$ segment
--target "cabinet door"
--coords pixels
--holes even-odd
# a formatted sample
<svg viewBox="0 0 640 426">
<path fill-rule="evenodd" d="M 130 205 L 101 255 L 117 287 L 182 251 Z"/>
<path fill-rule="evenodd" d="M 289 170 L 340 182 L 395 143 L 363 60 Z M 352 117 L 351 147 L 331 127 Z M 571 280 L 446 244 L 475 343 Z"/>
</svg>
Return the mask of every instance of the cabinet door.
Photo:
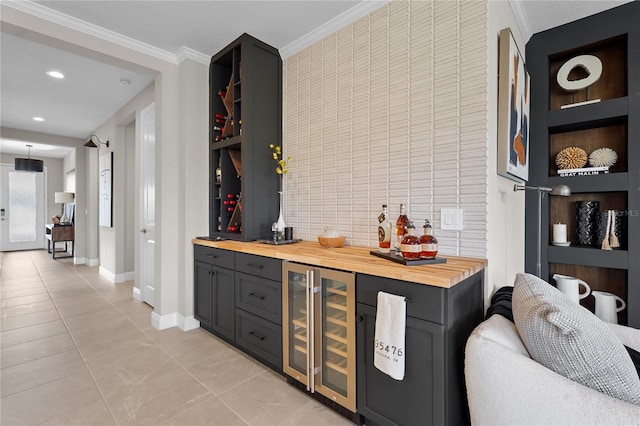
<svg viewBox="0 0 640 426">
<path fill-rule="evenodd" d="M 383 373 L 375 367 L 373 361 L 376 311 L 374 307 L 358 303 L 356 308 L 357 312 L 357 338 L 358 412 L 367 419 L 378 424 L 403 425 L 438 425 L 445 424 L 444 407 L 444 396 L 445 392 L 444 379 L 443 339 L 444 333 L 443 326 L 407 316 L 405 342 L 405 376 L 402 381 L 398 381 Z"/>
<path fill-rule="evenodd" d="M 213 316 L 212 307 L 212 272 L 211 265 L 198 261 L 194 261 L 194 317 L 199 320 L 202 327 L 206 329 L 211 329 Z"/>
<path fill-rule="evenodd" d="M 223 268 L 212 267 L 212 321 L 211 328 L 218 334 L 234 342 L 235 295 L 234 282 L 234 272 Z"/>
</svg>

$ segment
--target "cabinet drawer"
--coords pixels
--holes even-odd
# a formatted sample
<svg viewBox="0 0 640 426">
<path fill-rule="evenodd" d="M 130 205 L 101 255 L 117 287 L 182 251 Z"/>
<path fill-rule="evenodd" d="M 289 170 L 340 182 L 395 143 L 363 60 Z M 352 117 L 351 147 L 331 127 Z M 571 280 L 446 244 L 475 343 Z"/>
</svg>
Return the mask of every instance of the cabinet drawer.
<svg viewBox="0 0 640 426">
<path fill-rule="evenodd" d="M 242 272 L 280 282 L 282 281 L 282 260 L 243 253 L 236 253 L 236 270 Z"/>
<path fill-rule="evenodd" d="M 281 308 L 282 304 L 281 283 L 254 276 L 239 272 L 236 272 L 236 306 L 278 324 L 281 324 Z"/>
<path fill-rule="evenodd" d="M 445 289 L 426 285 L 362 274 L 357 274 L 356 281 L 356 298 L 358 303 L 363 303 L 375 307 L 377 306 L 377 293 L 381 291 L 392 294 L 403 296 L 408 299 L 407 306 L 407 316 L 422 319 L 444 325 Z"/>
<path fill-rule="evenodd" d="M 278 371 L 282 371 L 282 331 L 281 326 L 237 308 L 236 311 L 236 344 L 259 359 Z"/>
<path fill-rule="evenodd" d="M 198 245 L 194 245 L 194 259 L 200 261 L 214 265 L 230 269 L 235 269 L 234 261 L 235 253 L 231 251 Z"/>
</svg>

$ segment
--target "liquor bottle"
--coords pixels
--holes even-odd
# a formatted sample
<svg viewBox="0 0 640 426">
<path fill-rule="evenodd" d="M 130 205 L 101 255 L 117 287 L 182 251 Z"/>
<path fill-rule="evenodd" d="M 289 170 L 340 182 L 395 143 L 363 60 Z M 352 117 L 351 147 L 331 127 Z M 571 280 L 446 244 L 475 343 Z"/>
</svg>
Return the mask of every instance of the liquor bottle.
<svg viewBox="0 0 640 426">
<path fill-rule="evenodd" d="M 403 257 L 408 260 L 415 260 L 420 259 L 421 251 L 421 247 L 420 238 L 412 234 L 415 229 L 414 225 L 410 221 L 406 228 L 406 233 L 403 238 L 400 245 L 400 250 Z"/>
<path fill-rule="evenodd" d="M 406 228 L 410 222 L 405 209 L 405 204 L 400 204 L 400 214 L 396 222 L 396 241 L 395 245 L 396 251 L 400 251 L 400 245 L 406 232 Z"/>
<path fill-rule="evenodd" d="M 378 217 L 378 233 L 379 247 L 378 251 L 382 253 L 390 253 L 391 237 L 391 222 L 388 218 L 387 204 L 382 204 L 382 211 Z"/>
<path fill-rule="evenodd" d="M 425 219 L 425 223 L 423 227 L 423 235 L 420 237 L 421 249 L 420 257 L 423 259 L 434 259 L 438 251 L 438 242 L 433 234 L 433 230 L 428 219 Z"/>
</svg>

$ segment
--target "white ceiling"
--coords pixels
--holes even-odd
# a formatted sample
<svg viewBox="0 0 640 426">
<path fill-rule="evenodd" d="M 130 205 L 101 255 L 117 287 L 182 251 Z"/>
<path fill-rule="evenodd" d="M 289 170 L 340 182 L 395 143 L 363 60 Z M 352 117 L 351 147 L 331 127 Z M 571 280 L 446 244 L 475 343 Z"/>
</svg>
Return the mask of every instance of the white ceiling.
<svg viewBox="0 0 640 426">
<path fill-rule="evenodd" d="M 134 1 L 103 1 L 99 0 L 65 1 L 48 1 L 20 2 L 20 7 L 60 21 L 72 22 L 107 37 L 114 37 L 154 49 L 174 59 L 186 51 L 203 61 L 221 49 L 244 32 L 248 33 L 283 51 L 289 51 L 298 42 L 332 21 L 335 25 L 356 14 L 354 10 L 370 10 L 383 4 L 389 0 L 281 0 L 245 0 L 223 1 L 214 0 Z M 84 139 L 152 81 L 155 73 L 128 70 L 37 43 L 6 32 L 2 27 L 0 61 L 2 65 L 1 82 L 1 126 L 11 128 Z M 526 39 L 532 34 L 623 4 L 628 1 L 567 1 L 511 0 L 511 4 Z M 4 141 L 0 146 L 0 152 L 24 154 L 27 149 Z M 51 69 L 59 70 L 67 76 L 64 80 L 54 80 L 44 73 Z M 54 156 L 51 152 L 39 152 L 35 144 L 31 155 Z M 43 116 L 44 122 L 33 122 L 32 116 Z M 120 85 L 121 78 L 132 82 L 129 86 Z"/>
</svg>

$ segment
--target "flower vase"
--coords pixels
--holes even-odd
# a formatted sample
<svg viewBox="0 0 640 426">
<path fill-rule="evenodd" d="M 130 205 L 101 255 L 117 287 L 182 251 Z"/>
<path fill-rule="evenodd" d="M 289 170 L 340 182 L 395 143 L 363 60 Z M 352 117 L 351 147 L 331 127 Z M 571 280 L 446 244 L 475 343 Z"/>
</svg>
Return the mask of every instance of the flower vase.
<svg viewBox="0 0 640 426">
<path fill-rule="evenodd" d="M 278 219 L 276 223 L 277 232 L 278 232 L 279 239 L 283 239 L 284 237 L 284 233 L 286 225 L 283 216 L 283 191 L 279 191 L 279 214 Z"/>
</svg>

